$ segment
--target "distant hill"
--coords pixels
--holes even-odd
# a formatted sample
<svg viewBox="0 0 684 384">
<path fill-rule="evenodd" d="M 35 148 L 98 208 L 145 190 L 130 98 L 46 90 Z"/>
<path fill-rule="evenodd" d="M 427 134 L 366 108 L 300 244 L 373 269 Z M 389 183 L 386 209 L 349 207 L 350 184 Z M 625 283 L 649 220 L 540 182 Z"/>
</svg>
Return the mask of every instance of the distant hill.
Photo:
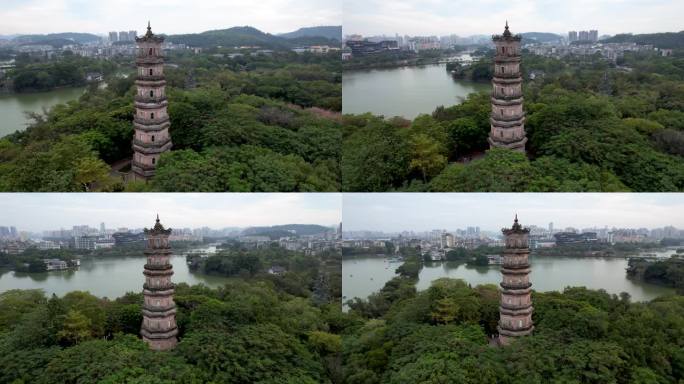
<svg viewBox="0 0 684 384">
<path fill-rule="evenodd" d="M 684 49 L 684 31 L 672 32 L 648 34 L 639 34 L 635 35 L 631 34 L 619 34 L 604 40 L 601 42 L 610 43 L 634 42 L 640 44 L 651 44 L 658 48 L 673 49 Z"/>
<path fill-rule="evenodd" d="M 269 34 L 252 27 L 246 26 L 242 27 L 235 27 L 227 29 L 207 31 L 197 34 L 169 35 L 166 40 L 176 43 L 182 43 L 196 47 L 202 47 L 223 46 L 227 47 L 244 46 L 257 46 L 274 49 L 281 48 L 289 48 L 293 45 L 284 38 Z"/>
<path fill-rule="evenodd" d="M 287 38 L 266 33 L 252 27 L 246 26 L 219 30 L 214 30 L 196 34 L 170 35 L 166 39 L 174 43 L 183 43 L 195 47 L 207 47 L 222 46 L 226 47 L 247 46 L 257 46 L 268 49 L 289 49 L 297 46 L 316 45 L 325 45 L 340 46 L 340 40 L 336 39 L 331 39 L 325 36 L 311 36 L 303 35 L 291 38 Z"/>
<path fill-rule="evenodd" d="M 523 39 L 522 42 L 525 43 L 537 42 L 540 43 L 549 43 L 556 42 L 562 39 L 562 36 L 553 33 L 537 32 L 528 32 L 524 33 L 520 33 Z"/>
<path fill-rule="evenodd" d="M 286 225 L 279 225 L 267 227 L 251 227 L 243 230 L 242 235 L 249 236 L 268 236 L 273 239 L 281 237 L 292 236 L 300 236 L 315 235 L 324 233 L 330 229 L 321 225 L 305 224 L 288 224 Z"/>
<path fill-rule="evenodd" d="M 52 45 L 61 43 L 66 44 L 71 44 L 76 43 L 83 44 L 101 41 L 99 36 L 87 33 L 69 33 L 59 33 L 43 35 L 21 35 L 13 38 L 11 41 L 19 45 L 36 44 Z"/>
<path fill-rule="evenodd" d="M 342 26 L 321 26 L 317 27 L 309 27 L 301 28 L 295 31 L 278 35 L 279 36 L 288 39 L 294 39 L 304 37 L 323 37 L 327 39 L 341 41 L 342 39 Z"/>
</svg>

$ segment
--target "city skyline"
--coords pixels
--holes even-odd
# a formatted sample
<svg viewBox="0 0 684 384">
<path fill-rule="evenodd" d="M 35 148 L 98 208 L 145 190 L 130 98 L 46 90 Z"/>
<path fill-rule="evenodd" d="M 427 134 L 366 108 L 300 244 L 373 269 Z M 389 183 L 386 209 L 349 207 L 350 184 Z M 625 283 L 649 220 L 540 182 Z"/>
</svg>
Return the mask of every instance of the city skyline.
<svg viewBox="0 0 684 384">
<path fill-rule="evenodd" d="M 155 32 L 169 34 L 199 33 L 206 31 L 248 25 L 272 34 L 291 32 L 300 28 L 327 25 L 340 25 L 342 18 L 342 7 L 340 1 L 332 0 L 264 0 L 256 3 L 240 1 L 203 0 L 192 2 L 177 0 L 148 0 L 141 2 L 130 0 L 120 0 L 105 2 L 89 2 L 81 0 L 7 0 L 0 11 L 0 19 L 4 20 L 0 28 L 0 35 L 29 34 L 40 34 L 70 32 L 90 33 L 103 35 L 110 31 L 136 30 L 141 33 L 150 21 Z M 38 20 L 50 20 L 49 23 L 35 22 Z"/>
<path fill-rule="evenodd" d="M 341 220 L 340 194 L 276 193 L 224 194 L 218 193 L 146 193 L 102 194 L 46 193 L 41 194 L 2 194 L 0 200 L 0 210 L 3 214 L 1 226 L 13 226 L 22 231 L 39 232 L 64 228 L 71 228 L 76 225 L 88 225 L 97 229 L 103 221 L 108 228 L 140 228 L 153 226 L 157 213 L 166 228 L 194 228 L 209 227 L 214 228 L 264 226 L 288 224 L 317 224 L 325 226 L 337 225 Z"/>
<path fill-rule="evenodd" d="M 420 232 L 442 229 L 450 230 L 477 226 L 483 231 L 498 231 L 502 228 L 511 225 L 516 213 L 522 225 L 546 227 L 551 221 L 558 230 L 569 227 L 580 229 L 585 228 L 660 228 L 668 226 L 684 228 L 684 203 L 675 196 L 665 194 L 595 193 L 524 194 L 506 193 L 433 193 L 429 195 L 405 193 L 384 194 L 380 196 L 371 193 L 343 195 L 343 224 L 346 231 L 375 231 L 393 233 L 408 231 Z"/>
<path fill-rule="evenodd" d="M 454 34 L 461 36 L 489 35 L 501 32 L 507 19 L 514 33 L 529 32 L 552 32 L 567 37 L 568 31 L 598 29 L 599 34 L 677 32 L 683 29 L 679 15 L 684 14 L 684 3 L 670 0 L 658 0 L 649 2 L 642 0 L 617 0 L 599 1 L 579 0 L 574 2 L 513 0 L 505 2 L 486 0 L 476 2 L 437 0 L 401 0 L 390 2 L 379 0 L 345 0 L 343 10 L 344 18 L 343 35 L 359 34 L 367 36 L 386 35 L 439 36 Z"/>
</svg>

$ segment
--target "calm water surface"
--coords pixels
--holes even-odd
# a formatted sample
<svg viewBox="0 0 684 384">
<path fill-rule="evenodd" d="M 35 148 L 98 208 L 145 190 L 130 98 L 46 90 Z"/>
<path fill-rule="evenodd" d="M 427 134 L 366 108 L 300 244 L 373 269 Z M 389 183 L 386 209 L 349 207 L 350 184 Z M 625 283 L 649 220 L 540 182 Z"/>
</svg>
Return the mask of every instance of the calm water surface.
<svg viewBox="0 0 684 384">
<path fill-rule="evenodd" d="M 369 112 L 387 117 L 400 116 L 411 119 L 422 113 L 431 114 L 439 105 L 450 106 L 461 103 L 461 99 L 472 93 L 492 89 L 488 83 L 476 83 L 464 80 L 455 80 L 446 70 L 446 64 L 439 64 L 416 67 L 351 71 L 345 71 L 343 75 L 343 112 L 356 114 Z"/>
<path fill-rule="evenodd" d="M 43 289 L 48 296 L 54 293 L 60 296 L 71 291 L 78 290 L 87 291 L 99 297 L 117 298 L 130 291 L 141 292 L 144 281 L 143 270 L 146 258 L 142 257 L 114 257 L 98 259 L 82 259 L 79 270 L 55 271 L 35 274 L 19 273 L 4 270 L 0 272 L 0 293 L 12 289 Z M 174 283 L 184 282 L 191 285 L 201 283 L 211 287 L 221 286 L 231 279 L 226 277 L 207 275 L 190 271 L 186 263 L 185 256 L 178 253 L 171 258 L 174 272 L 172 279 Z M 193 250 L 191 252 L 200 250 L 210 253 L 215 252 L 215 247 L 211 246 Z"/>
<path fill-rule="evenodd" d="M 25 129 L 29 121 L 25 115 L 25 111 L 42 113 L 43 108 L 50 108 L 58 104 L 77 99 L 85 92 L 86 87 L 78 87 L 74 88 L 68 88 L 58 89 L 46 92 L 0 95 L 0 137 Z"/>
<path fill-rule="evenodd" d="M 674 289 L 627 279 L 625 271 L 629 260 L 621 258 L 531 257 L 530 261 L 532 269 L 531 278 L 534 290 L 541 291 L 561 291 L 568 286 L 584 286 L 591 289 L 603 289 L 612 294 L 629 293 L 634 301 L 647 301 L 666 294 L 673 293 Z M 343 301 L 357 297 L 364 298 L 382 288 L 386 282 L 395 276 L 395 270 L 401 263 L 389 263 L 386 258 L 370 257 L 369 258 L 347 259 L 343 260 Z M 474 286 L 482 284 L 497 284 L 501 281 L 500 266 L 480 267 L 469 267 L 464 264 L 449 262 L 426 263 L 419 276 L 418 290 L 427 289 L 434 280 L 445 277 L 462 279 Z"/>
</svg>

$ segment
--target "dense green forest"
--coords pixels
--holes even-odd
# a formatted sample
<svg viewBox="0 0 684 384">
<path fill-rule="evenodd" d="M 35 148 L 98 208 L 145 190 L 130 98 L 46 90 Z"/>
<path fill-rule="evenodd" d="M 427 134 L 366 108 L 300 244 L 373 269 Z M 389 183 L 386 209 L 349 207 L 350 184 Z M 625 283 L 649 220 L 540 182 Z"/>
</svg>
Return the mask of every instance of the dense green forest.
<svg viewBox="0 0 684 384">
<path fill-rule="evenodd" d="M 120 178 L 110 175 L 110 165 L 132 155 L 134 77 L 109 79 L 106 89 L 92 88 L 77 101 L 56 106 L 45 115 L 33 115 L 35 122 L 25 130 L 0 139 L 0 191 L 242 191 L 335 191 L 340 189 L 339 160 L 341 133 L 338 113 L 341 109 L 341 66 L 338 54 L 320 55 L 277 52 L 270 56 L 245 56 L 232 58 L 226 56 L 179 54 L 169 58 L 178 68 L 166 68 L 167 92 L 174 150 L 163 155 L 158 164 L 156 177 L 149 183 L 123 183 Z"/>
<path fill-rule="evenodd" d="M 224 276 L 228 277 L 261 278 L 271 282 L 286 292 L 297 295 L 306 295 L 309 290 L 318 301 L 328 301 L 332 298 L 341 298 L 341 275 L 340 252 L 335 250 L 329 250 L 315 254 L 306 254 L 300 251 L 291 251 L 276 245 L 254 249 L 249 249 L 238 243 L 222 245 L 216 254 L 205 257 L 198 255 L 190 254 L 186 256 L 188 267 L 192 270 L 207 274 Z M 283 270 L 277 274 L 268 273 L 271 267 L 279 267 Z"/>
<path fill-rule="evenodd" d="M 16 59 L 17 66 L 8 72 L 8 77 L 12 80 L 13 91 L 20 93 L 22 92 L 45 91 L 60 87 L 82 86 L 86 84 L 86 73 L 91 72 L 97 72 L 107 76 L 112 74 L 118 68 L 115 62 L 85 58 L 68 51 L 60 59 L 48 61 L 36 60 L 25 54 L 20 54 Z"/>
<path fill-rule="evenodd" d="M 488 150 L 490 99 L 488 93 L 472 94 L 459 105 L 438 108 L 430 115 L 423 115 L 411 120 L 370 115 L 345 115 L 343 120 L 342 187 L 344 191 L 678 191 L 684 190 L 684 64 L 683 57 L 659 57 L 652 55 L 627 54 L 616 63 L 632 70 L 627 72 L 597 57 L 567 57 L 560 60 L 525 54 L 523 60 L 524 89 L 528 156 L 504 149 Z M 527 78 L 531 70 L 543 71 L 543 75 L 532 81 Z"/>
<path fill-rule="evenodd" d="M 152 352 L 138 336 L 141 322 L 142 293 L 130 293 L 113 300 L 93 296 L 86 292 L 74 291 L 63 296 L 46 298 L 40 290 L 12 290 L 0 294 L 0 383 L 63 383 L 67 384 L 108 383 L 170 384 L 175 383 L 337 383 L 341 381 L 340 362 L 341 341 L 339 333 L 343 326 L 339 304 L 331 303 L 315 304 L 306 296 L 288 294 L 267 281 L 251 281 L 235 280 L 218 289 L 177 284 L 175 298 L 180 341 L 176 349 L 168 352 Z"/>
<path fill-rule="evenodd" d="M 508 347 L 497 347 L 490 344 L 489 337 L 497 332 L 499 293 L 495 285 L 470 286 L 462 280 L 442 279 L 434 281 L 429 289 L 417 293 L 415 286 L 416 278 L 401 276 L 389 281 L 382 290 L 368 299 L 350 303 L 347 326 L 343 331 L 343 368 L 344 384 L 409 383 L 435 384 L 440 383 L 523 383 L 527 384 L 542 383 L 681 383 L 684 378 L 684 296 L 662 297 L 646 303 L 632 303 L 628 294 L 614 295 L 581 287 L 567 288 L 562 292 L 532 292 L 535 329 L 533 335 L 516 340 Z"/>
<path fill-rule="evenodd" d="M 629 266 L 627 271 L 628 276 L 651 283 L 676 288 L 680 294 L 684 294 L 684 259 L 682 259 L 678 250 L 677 255 L 672 256 L 668 259 L 662 260 L 652 260 L 636 258 L 629 259 Z"/>
</svg>

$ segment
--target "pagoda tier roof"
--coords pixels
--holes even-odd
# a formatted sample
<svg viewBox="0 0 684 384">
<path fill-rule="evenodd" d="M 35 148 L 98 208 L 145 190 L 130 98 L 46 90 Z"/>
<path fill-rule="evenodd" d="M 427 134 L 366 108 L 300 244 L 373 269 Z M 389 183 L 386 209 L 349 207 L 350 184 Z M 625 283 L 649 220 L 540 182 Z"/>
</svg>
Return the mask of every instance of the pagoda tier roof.
<svg viewBox="0 0 684 384">
<path fill-rule="evenodd" d="M 163 225 L 160 222 L 159 216 L 157 213 L 157 216 L 155 224 L 153 228 L 149 229 L 145 228 L 143 232 L 147 235 L 168 235 L 172 232 L 171 228 L 165 229 Z M 145 268 L 148 268 L 149 264 L 145 264 Z"/>
<path fill-rule="evenodd" d="M 144 36 L 140 37 L 136 37 L 136 42 L 148 42 L 161 43 L 164 41 L 164 37 L 162 36 L 155 35 L 151 30 L 150 22 L 148 20 L 148 25 L 146 34 Z"/>
<path fill-rule="evenodd" d="M 505 29 L 502 35 L 493 35 L 492 38 L 493 41 L 521 41 L 522 37 L 520 34 L 514 35 L 510 32 L 509 27 L 507 21 L 506 22 Z"/>
</svg>

